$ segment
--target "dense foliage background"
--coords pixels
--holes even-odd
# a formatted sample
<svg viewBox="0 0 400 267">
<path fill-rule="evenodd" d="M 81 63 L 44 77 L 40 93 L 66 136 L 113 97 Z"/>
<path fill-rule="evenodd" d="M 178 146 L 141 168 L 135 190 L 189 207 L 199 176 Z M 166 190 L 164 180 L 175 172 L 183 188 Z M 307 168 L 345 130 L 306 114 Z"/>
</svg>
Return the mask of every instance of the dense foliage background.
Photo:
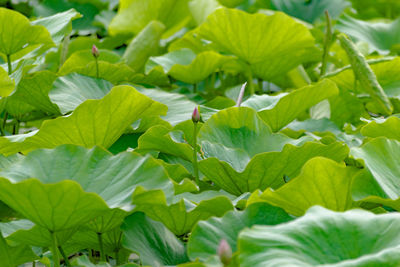
<svg viewBox="0 0 400 267">
<path fill-rule="evenodd" d="M 0 83 L 0 266 L 172 266 L 188 267 L 207 266 L 400 266 L 400 130 L 400 2 L 396 0 L 47 0 L 40 1 L 0 0 Z"/>
</svg>

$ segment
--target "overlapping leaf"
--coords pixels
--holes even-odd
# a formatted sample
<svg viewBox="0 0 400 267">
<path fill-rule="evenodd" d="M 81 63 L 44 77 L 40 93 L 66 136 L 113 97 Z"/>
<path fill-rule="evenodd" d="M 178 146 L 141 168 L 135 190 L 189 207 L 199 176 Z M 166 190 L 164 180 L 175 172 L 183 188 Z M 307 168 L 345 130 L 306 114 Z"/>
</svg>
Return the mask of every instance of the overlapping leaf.
<svg viewBox="0 0 400 267">
<path fill-rule="evenodd" d="M 239 236 L 240 266 L 248 267 L 283 266 L 287 265 L 300 266 L 332 265 L 339 266 L 372 266 L 376 265 L 395 266 L 400 263 L 400 257 L 397 252 L 400 244 L 399 225 L 400 216 L 396 214 L 375 215 L 369 212 L 360 210 L 353 210 L 342 213 L 330 211 L 320 207 L 314 207 L 307 212 L 305 216 L 291 222 L 275 226 L 258 226 L 242 231 Z M 382 229 L 385 229 L 385 235 L 382 235 Z"/>
</svg>

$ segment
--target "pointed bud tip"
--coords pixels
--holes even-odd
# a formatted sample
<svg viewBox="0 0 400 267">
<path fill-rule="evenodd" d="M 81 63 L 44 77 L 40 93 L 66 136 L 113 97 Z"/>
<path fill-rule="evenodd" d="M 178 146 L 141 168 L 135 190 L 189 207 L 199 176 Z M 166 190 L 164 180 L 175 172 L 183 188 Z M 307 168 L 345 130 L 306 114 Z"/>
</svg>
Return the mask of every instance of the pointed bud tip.
<svg viewBox="0 0 400 267">
<path fill-rule="evenodd" d="M 192 115 L 192 120 L 194 123 L 198 123 L 200 120 L 200 113 L 197 107 L 195 107 L 193 112 Z"/>
<path fill-rule="evenodd" d="M 91 53 L 92 51 L 92 54 L 95 58 L 99 57 L 99 52 L 98 48 L 94 45 L 92 47 Z"/>
<path fill-rule="evenodd" d="M 219 244 L 217 252 L 221 262 L 225 265 L 229 265 L 230 261 L 231 263 L 232 255 L 232 250 L 228 242 L 224 239 L 222 239 Z"/>
</svg>

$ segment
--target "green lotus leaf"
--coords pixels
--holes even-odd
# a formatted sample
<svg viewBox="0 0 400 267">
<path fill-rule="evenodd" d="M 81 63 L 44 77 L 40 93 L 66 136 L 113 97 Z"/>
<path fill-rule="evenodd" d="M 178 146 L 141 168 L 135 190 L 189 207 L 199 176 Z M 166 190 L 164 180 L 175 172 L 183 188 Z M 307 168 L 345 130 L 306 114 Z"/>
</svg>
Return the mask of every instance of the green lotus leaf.
<svg viewBox="0 0 400 267">
<path fill-rule="evenodd" d="M 191 118 L 194 108 L 198 106 L 195 102 L 191 101 L 184 95 L 165 91 L 157 89 L 146 89 L 141 87 L 137 87 L 138 91 L 143 94 L 154 100 L 167 106 L 168 107 L 167 116 L 160 116 L 162 120 L 166 121 L 173 126 L 188 120 Z"/>
<path fill-rule="evenodd" d="M 400 141 L 400 135 L 399 131 L 400 127 L 400 120 L 398 117 L 392 116 L 382 121 L 373 121 L 361 128 L 361 133 L 365 136 L 374 138 L 377 137 L 385 137 L 389 139 L 394 139 Z"/>
<path fill-rule="evenodd" d="M 118 13 L 112 20 L 109 26 L 108 30 L 111 35 L 122 34 L 138 34 L 150 21 L 157 20 L 164 24 L 167 28 L 169 33 L 173 33 L 188 23 L 190 19 L 188 5 L 188 0 L 142 0 L 121 0 L 119 6 Z"/>
<path fill-rule="evenodd" d="M 99 100 L 87 100 L 76 108 L 72 115 L 44 122 L 38 132 L 33 132 L 34 135 L 26 138 L 21 142 L 17 142 L 11 147 L 0 147 L 0 153 L 13 154 L 20 151 L 27 152 L 39 148 L 52 148 L 64 144 L 70 144 L 81 145 L 88 148 L 95 146 L 106 148 L 110 147 L 125 131 L 133 122 L 148 115 L 162 114 L 166 111 L 166 107 L 137 92 L 133 87 L 127 86 L 116 86 L 103 98 Z M 0 142 L 9 142 L 9 139 L 2 137 Z M 105 128 L 105 121 L 107 126 Z"/>
<path fill-rule="evenodd" d="M 219 2 L 216 0 L 205 0 L 207 1 L 201 0 L 193 0 L 189 1 L 189 8 L 193 18 L 198 26 L 199 25 L 201 24 L 205 21 L 209 14 L 210 14 L 215 10 L 220 7 Z"/>
<path fill-rule="evenodd" d="M 216 216 L 220 217 L 228 211 L 233 209 L 233 206 L 229 198 L 224 195 L 214 196 L 210 198 L 210 195 L 205 192 L 194 195 L 198 198 L 192 200 L 189 194 L 184 197 L 181 194 L 176 196 L 173 201 L 168 201 L 165 196 L 164 192 L 159 190 L 148 191 L 143 189 L 141 190 L 137 189 L 133 195 L 133 203 L 135 206 L 135 211 L 140 211 L 145 213 L 151 219 L 162 222 L 166 227 L 176 235 L 183 235 L 190 232 L 196 223 L 200 220 L 205 220 L 212 216 Z"/>
<path fill-rule="evenodd" d="M 312 23 L 319 19 L 323 16 L 325 11 L 328 11 L 332 18 L 336 18 L 342 13 L 344 9 L 350 6 L 349 2 L 345 0 L 341 0 L 333 2 L 329 0 L 325 0 L 313 1 L 308 2 L 296 0 L 272 0 L 270 8 L 284 12 L 289 15 L 296 17 L 310 23 Z"/>
<path fill-rule="evenodd" d="M 110 90 L 113 87 L 111 83 L 105 80 L 101 79 L 96 79 L 91 77 L 85 76 L 76 73 L 72 73 L 65 76 L 57 78 L 53 84 L 51 90 L 48 95 L 52 102 L 58 106 L 62 114 L 65 114 L 72 111 L 82 103 L 88 99 L 100 99 L 104 97 Z"/>
<path fill-rule="evenodd" d="M 367 19 L 379 18 L 383 18 L 383 17 L 392 19 L 397 18 L 400 13 L 400 3 L 396 1 L 386 0 L 380 0 L 379 4 L 374 0 L 351 0 L 352 6 L 357 12 L 356 16 L 360 18 Z"/>
<path fill-rule="evenodd" d="M 148 218 L 142 212 L 136 212 L 126 218 L 121 228 L 123 232 L 123 238 L 122 243 L 124 247 L 133 251 L 139 255 L 141 263 L 144 265 L 157 266 L 161 266 L 174 265 L 187 262 L 188 260 L 186 253 L 186 249 L 182 242 L 176 238 L 174 234 L 167 229 L 162 223 L 154 221 Z"/>
<path fill-rule="evenodd" d="M 288 223 L 275 226 L 254 226 L 250 229 L 245 229 L 240 233 L 239 238 L 240 266 L 247 267 L 288 266 L 321 266 L 325 265 L 338 266 L 397 266 L 400 262 L 400 257 L 397 252 L 400 244 L 399 226 L 400 216 L 396 214 L 375 215 L 369 212 L 361 210 L 351 210 L 343 213 L 330 211 L 320 207 L 313 207 L 303 217 Z"/>
<path fill-rule="evenodd" d="M 392 48 L 400 42 L 400 38 L 398 36 L 400 32 L 400 19 L 395 20 L 389 23 L 381 22 L 371 22 L 359 20 L 351 17 L 347 15 L 343 15 L 338 21 L 336 27 L 339 31 L 343 32 L 352 37 L 360 41 L 366 42 L 370 47 L 370 52 L 377 51 L 382 54 L 386 54 L 390 52 Z"/>
<path fill-rule="evenodd" d="M 245 192 L 252 192 L 257 189 L 264 190 L 270 187 L 276 189 L 284 185 L 286 180 L 296 177 L 305 163 L 310 159 L 320 156 L 330 158 L 339 162 L 343 160 L 347 157 L 349 150 L 345 145 L 337 142 L 327 145 L 314 142 L 308 142 L 299 147 L 288 144 L 279 152 L 270 152 L 258 154 L 252 158 L 243 170 L 236 170 L 228 163 L 217 158 L 209 158 L 199 162 L 199 168 L 202 173 L 220 187 L 231 194 L 239 195 Z"/>
<path fill-rule="evenodd" d="M 234 252 L 236 251 L 238 236 L 241 230 L 256 225 L 275 225 L 287 222 L 293 219 L 285 211 L 280 208 L 275 207 L 265 203 L 256 203 L 249 206 L 243 211 L 230 211 L 220 218 L 215 218 L 213 217 L 205 221 L 200 221 L 193 230 L 188 243 L 188 253 L 191 260 L 198 259 L 202 261 L 207 261 L 211 257 L 215 257 L 220 241 L 224 238 L 229 244 Z"/>
<path fill-rule="evenodd" d="M 84 249 L 92 248 L 100 251 L 99 243 L 98 239 L 98 235 L 95 231 L 90 231 L 80 230 L 75 233 L 68 241 L 63 247 L 66 252 L 69 251 L 73 252 Z M 122 233 L 119 225 L 118 227 L 106 232 L 102 234 L 102 240 L 104 252 L 115 259 L 116 257 L 116 252 L 118 257 L 122 257 L 124 252 L 122 245 Z"/>
<path fill-rule="evenodd" d="M 398 199 L 400 196 L 400 186 L 398 182 L 400 175 L 400 170 L 398 166 L 400 142 L 396 140 L 391 140 L 381 137 L 379 137 L 365 144 L 359 148 L 351 148 L 351 155 L 357 159 L 362 159 L 366 167 L 371 173 L 374 178 L 373 181 L 375 189 L 373 190 L 381 192 L 378 196 L 382 196 L 389 199 L 394 200 Z"/>
<path fill-rule="evenodd" d="M 266 80 L 270 80 L 289 71 L 308 59 L 313 48 L 314 44 L 314 39 L 307 28 L 303 25 L 285 14 L 278 12 L 270 17 L 264 14 L 249 14 L 239 10 L 233 9 L 220 8 L 210 15 L 205 22 L 199 27 L 198 32 L 200 36 L 212 42 L 219 51 L 233 54 L 250 65 L 252 71 L 256 76 Z"/>
<path fill-rule="evenodd" d="M 164 25 L 158 21 L 151 21 L 129 44 L 124 53 L 123 58 L 127 65 L 138 72 L 142 72 L 146 62 L 150 57 L 158 53 L 160 40 L 162 35 L 166 29 Z"/>
<path fill-rule="evenodd" d="M 154 150 L 162 152 L 167 154 L 176 156 L 188 161 L 191 162 L 193 154 L 193 149 L 188 143 L 184 141 L 183 132 L 174 130 L 174 128 L 160 125 L 156 125 L 148 130 L 139 138 L 138 143 L 138 148 L 142 151 L 149 151 Z"/>
<path fill-rule="evenodd" d="M 107 205 L 101 197 L 94 193 L 88 193 L 84 191 L 79 183 L 69 180 L 64 180 L 56 183 L 46 184 L 35 178 L 22 180 L 18 182 L 13 179 L 0 178 L 0 184 L 2 189 L 0 193 L 0 200 L 5 203 L 16 211 L 36 224 L 47 229 L 48 231 L 55 232 L 72 228 L 86 223 L 100 215 L 108 209 Z"/>
<path fill-rule="evenodd" d="M 0 66 L 0 97 L 6 97 L 12 93 L 14 91 L 15 85 L 14 81 L 9 77 L 7 72 L 2 68 Z"/>
<path fill-rule="evenodd" d="M 42 45 L 52 45 L 53 42 L 49 33 L 44 26 L 32 25 L 26 17 L 15 11 L 4 8 L 0 8 L 0 24 L 2 25 L 2 29 L 0 36 L 0 43 L 2 43 L 0 50 L 1 53 L 7 56 L 11 56 L 18 52 L 20 56 Z M 12 61 L 17 58 L 11 57 Z"/>
<path fill-rule="evenodd" d="M 269 127 L 260 118 L 255 110 L 244 107 L 234 107 L 220 111 L 212 116 L 201 128 L 198 135 L 198 142 L 202 149 L 205 158 L 210 158 L 214 157 L 220 160 L 228 162 L 232 167 L 238 171 L 243 171 L 251 158 L 257 154 L 265 152 L 277 151 L 281 151 L 284 145 L 290 143 L 295 144 L 303 142 L 305 140 L 293 140 L 282 134 L 272 133 Z"/>
<path fill-rule="evenodd" d="M 161 65 L 166 73 L 167 73 L 177 80 L 192 84 L 199 83 L 221 67 L 227 61 L 232 59 L 212 51 L 206 51 L 197 55 L 189 49 L 183 49 L 181 50 L 177 50 L 161 56 L 155 57 L 151 57 L 148 62 L 146 68 L 150 69 L 157 65 Z"/>
<path fill-rule="evenodd" d="M 137 154 L 125 152 L 115 156 L 101 149 L 97 148 L 88 150 L 82 147 L 70 145 L 64 145 L 51 150 L 42 149 L 33 151 L 21 160 L 10 165 L 2 170 L 0 176 L 6 177 L 13 181 L 24 181 L 31 177 L 37 178 L 47 186 L 47 184 L 61 182 L 65 179 L 72 180 L 80 184 L 85 192 L 92 192 L 96 193 L 105 200 L 109 208 L 108 210 L 103 210 L 101 217 L 96 218 L 85 226 L 86 227 L 98 233 L 106 232 L 120 225 L 125 216 L 133 209 L 130 204 L 132 194 L 138 185 L 148 190 L 157 189 L 165 190 L 166 198 L 171 199 L 173 192 L 173 187 L 162 165 L 149 157 L 143 157 Z"/>
<path fill-rule="evenodd" d="M 11 114 L 18 117 L 32 110 L 40 110 L 49 114 L 60 114 L 58 107 L 50 101 L 48 94 L 51 89 L 53 83 L 57 77 L 55 74 L 49 71 L 41 71 L 33 74 L 28 74 L 23 76 L 21 80 L 18 84 L 14 93 L 7 98 L 6 106 L 6 110 Z M 20 105 L 17 103 L 21 103 L 28 104 L 29 109 L 19 109 Z"/>
<path fill-rule="evenodd" d="M 358 169 L 351 167 L 347 167 L 332 160 L 321 157 L 316 157 L 305 163 L 299 176 L 290 181 L 286 184 L 275 191 L 268 189 L 253 200 L 250 198 L 249 203 L 264 201 L 272 205 L 283 208 L 289 213 L 297 216 L 301 216 L 311 207 L 315 205 L 319 205 L 331 210 L 340 211 L 344 211 L 353 207 L 353 201 L 351 197 L 351 186 L 354 176 Z"/>
<path fill-rule="evenodd" d="M 72 30 L 72 20 L 74 20 L 82 17 L 82 15 L 73 9 L 71 9 L 64 12 L 61 12 L 51 16 L 43 18 L 38 19 L 32 22 L 32 25 L 41 25 L 45 27 L 49 32 L 53 40 L 56 44 L 60 44 L 63 39 L 66 35 L 70 34 Z"/>
<path fill-rule="evenodd" d="M 260 110 L 259 115 L 271 128 L 274 132 L 278 131 L 295 119 L 303 112 L 325 99 L 335 96 L 339 93 L 338 89 L 334 83 L 328 80 L 322 80 L 321 82 L 295 90 L 279 99 L 278 104 L 266 106 L 270 109 Z"/>
<path fill-rule="evenodd" d="M 99 49 L 98 65 L 99 73 L 98 78 L 104 79 L 114 84 L 119 84 L 125 81 L 129 81 L 135 77 L 135 71 L 129 67 L 124 63 L 119 62 L 120 60 L 120 56 L 108 50 Z M 97 69 L 95 59 L 91 53 L 89 49 L 87 50 L 81 50 L 74 53 L 67 59 L 60 69 L 58 73 L 60 76 L 64 76 L 73 72 L 76 72 L 80 74 L 93 77 L 97 77 Z"/>
<path fill-rule="evenodd" d="M 20 265 L 30 261 L 32 261 L 38 258 L 34 253 L 30 247 L 25 245 L 10 246 L 0 233 L 0 248 L 1 266 L 8 267 L 12 267 Z"/>
<path fill-rule="evenodd" d="M 30 221 L 23 219 L 24 220 L 13 221 L 1 224 L 0 228 L 8 242 L 22 244 L 33 246 L 42 247 L 50 247 L 52 243 L 52 238 L 50 232 L 46 228 L 36 225 Z M 55 233 L 57 240 L 58 246 L 64 246 L 65 242 L 73 236 L 76 232 L 79 226 L 70 229 L 59 231 Z"/>
</svg>

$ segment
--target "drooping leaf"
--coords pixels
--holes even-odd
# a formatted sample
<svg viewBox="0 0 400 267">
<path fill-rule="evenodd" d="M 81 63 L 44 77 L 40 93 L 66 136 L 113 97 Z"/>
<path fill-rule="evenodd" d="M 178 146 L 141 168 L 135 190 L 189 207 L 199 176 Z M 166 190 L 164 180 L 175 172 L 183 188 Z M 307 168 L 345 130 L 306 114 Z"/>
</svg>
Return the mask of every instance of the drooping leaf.
<svg viewBox="0 0 400 267">
<path fill-rule="evenodd" d="M 268 125 L 264 123 L 253 109 L 242 107 L 239 108 L 235 107 L 222 110 L 212 116 L 202 127 L 199 132 L 198 137 L 199 143 L 204 153 L 205 158 L 215 157 L 221 160 L 228 162 L 232 167 L 238 171 L 242 171 L 254 155 L 264 152 L 280 151 L 286 143 L 300 143 L 301 141 L 291 139 L 281 134 L 272 133 Z"/>
<path fill-rule="evenodd" d="M 131 196 L 138 185 L 148 190 L 161 189 L 165 191 L 166 198 L 171 199 L 173 192 L 173 187 L 163 167 L 153 159 L 149 157 L 142 157 L 137 154 L 125 152 L 115 156 L 99 148 L 89 149 L 71 145 L 64 145 L 51 150 L 36 150 L 28 154 L 26 157 L 2 170 L 0 176 L 8 178 L 12 181 L 22 183 L 31 177 L 39 178 L 43 186 L 53 183 L 59 183 L 66 179 L 74 181 L 80 184 L 85 192 L 92 192 L 96 193 L 105 200 L 109 208 L 108 210 L 103 212 L 102 216 L 90 223 L 87 227 L 99 233 L 103 233 L 116 227 L 121 223 L 127 212 L 132 211 L 131 202 Z M 53 219 L 58 219 L 55 215 Z"/>
<path fill-rule="evenodd" d="M 71 116 L 58 118 L 50 121 L 45 121 L 38 132 L 32 136 L 25 139 L 21 142 L 15 142 L 11 145 L 6 147 L 0 147 L 0 153 L 13 154 L 20 151 L 27 152 L 37 148 L 52 148 L 64 144 L 70 144 L 81 145 L 88 148 L 95 146 L 106 148 L 110 147 L 124 132 L 133 122 L 147 115 L 164 114 L 166 107 L 137 92 L 133 87 L 127 86 L 116 86 L 103 98 L 99 100 L 88 100 L 77 107 Z M 0 138 L 5 142 L 9 140 L 5 138 Z M 108 123 L 106 128 L 104 122 Z"/>
<path fill-rule="evenodd" d="M 351 148 L 351 155 L 358 159 L 362 159 L 366 167 L 371 173 L 375 180 L 377 189 L 374 191 L 382 191 L 387 198 L 394 200 L 400 197 L 400 184 L 399 186 L 400 168 L 398 162 L 400 159 L 400 143 L 396 140 L 391 140 L 381 137 L 379 137 L 365 144 L 359 148 Z"/>
<path fill-rule="evenodd" d="M 144 66 L 149 57 L 154 55 L 158 53 L 159 48 L 159 44 L 161 37 L 165 30 L 165 26 L 158 21 L 151 21 L 129 44 L 127 48 L 124 53 L 123 58 L 127 65 L 138 72 L 142 72 Z"/>
<path fill-rule="evenodd" d="M 374 121 L 373 121 L 361 128 L 361 133 L 365 136 L 373 138 L 378 137 L 385 137 L 389 139 L 394 139 L 400 141 L 400 131 L 399 133 L 400 125 L 400 120 L 397 116 L 392 116 L 380 122 Z"/>
<path fill-rule="evenodd" d="M 177 235 L 182 235 L 190 232 L 196 223 L 200 220 L 205 220 L 212 216 L 222 216 L 228 211 L 233 209 L 231 201 L 224 195 L 209 198 L 209 195 L 205 192 L 193 196 L 198 198 L 195 200 L 191 200 L 187 197 L 183 197 L 178 194 L 173 201 L 168 201 L 162 191 L 156 191 L 136 190 L 133 195 L 133 204 L 136 206 L 135 211 L 139 211 L 143 212 L 152 219 L 162 222 L 170 231 Z"/>
<path fill-rule="evenodd" d="M 18 182 L 4 178 L 0 178 L 0 184 L 2 189 L 0 193 L 0 199 L 12 208 L 25 217 L 50 231 L 54 232 L 69 229 L 86 223 L 105 212 L 108 208 L 105 202 L 97 194 L 85 192 L 77 182 L 69 180 L 64 180 L 56 183 L 48 184 L 44 184 L 36 178 L 28 179 Z"/>
<path fill-rule="evenodd" d="M 314 85 L 307 86 L 296 90 L 284 96 L 274 105 L 271 108 L 259 111 L 260 116 L 271 128 L 275 133 L 295 119 L 303 112 L 323 100 L 338 94 L 338 90 L 335 84 L 328 80 L 322 80 L 322 81 Z"/>
<path fill-rule="evenodd" d="M 344 211 L 353 207 L 353 202 L 351 198 L 351 186 L 354 174 L 356 173 L 357 169 L 351 167 L 347 167 L 332 160 L 320 157 L 316 157 L 308 161 L 303 167 L 300 175 L 295 178 L 280 188 L 275 191 L 268 189 L 259 196 L 256 196 L 254 200 L 250 199 L 250 203 L 260 201 L 264 201 L 275 206 L 281 207 L 289 213 L 297 216 L 301 216 L 311 207 L 315 205 L 319 205 L 331 210 L 340 211 Z"/>
<path fill-rule="evenodd" d="M 126 218 L 122 227 L 123 235 L 123 239 L 122 243 L 124 247 L 129 249 L 138 254 L 143 265 L 158 266 L 175 265 L 187 262 L 188 260 L 185 247 L 182 242 L 177 239 L 174 234 L 167 229 L 165 227 L 162 223 L 154 221 L 148 218 L 142 212 L 136 212 Z"/>
<path fill-rule="evenodd" d="M 121 82 L 125 82 L 130 81 L 134 78 L 135 74 L 134 70 L 129 67 L 125 64 L 120 62 L 120 57 L 113 52 L 111 52 L 108 50 L 104 50 L 100 49 L 99 52 L 98 62 L 99 78 L 104 79 L 114 84 L 120 84 Z M 70 56 L 63 65 L 60 69 L 58 73 L 60 76 L 64 76 L 73 72 L 76 72 L 80 74 L 97 78 L 97 69 L 95 59 L 91 53 L 89 49 L 87 50 L 77 51 Z"/>
<path fill-rule="evenodd" d="M 236 243 L 240 231 L 248 227 L 255 225 L 274 225 L 290 221 L 292 219 L 286 212 L 279 208 L 271 206 L 265 203 L 256 203 L 249 206 L 243 211 L 230 211 L 221 218 L 211 218 L 205 221 L 200 221 L 193 230 L 188 243 L 188 253 L 191 260 L 199 259 L 202 261 L 206 261 L 211 257 L 215 256 L 220 242 L 224 238 L 232 248 L 233 251 L 236 251 Z"/>
<path fill-rule="evenodd" d="M 249 64 L 252 71 L 255 75 L 266 80 L 272 79 L 289 71 L 308 59 L 315 41 L 306 27 L 283 13 L 278 12 L 271 16 L 263 14 L 250 14 L 234 9 L 221 8 L 212 13 L 203 24 L 199 27 L 198 32 L 201 37 L 211 41 L 219 51 L 233 54 Z"/>
<path fill-rule="evenodd" d="M 64 12 L 58 13 L 52 16 L 41 18 L 32 22 L 32 25 L 41 25 L 45 27 L 49 32 L 55 44 L 60 44 L 63 39 L 66 35 L 70 34 L 72 30 L 72 20 L 78 19 L 78 18 L 82 17 L 80 13 L 76 12 L 73 8 L 69 10 Z"/>
<path fill-rule="evenodd" d="M 167 92 L 162 90 L 154 89 L 147 89 L 138 87 L 139 92 L 149 97 L 155 101 L 162 103 L 168 107 L 167 116 L 161 116 L 161 118 L 169 123 L 174 126 L 187 120 L 191 118 L 192 113 L 195 107 L 198 106 L 195 102 L 191 101 L 185 96 L 180 94 Z"/>
<path fill-rule="evenodd" d="M 390 266 L 397 266 L 400 262 L 400 257 L 397 252 L 400 244 L 399 226 L 400 216 L 396 214 L 375 215 L 369 212 L 360 210 L 352 210 L 342 213 L 330 211 L 320 207 L 313 207 L 304 216 L 291 222 L 274 226 L 254 226 L 250 229 L 243 230 L 239 236 L 240 266 L 246 267 L 289 266 L 314 266 L 323 265 L 346 266 L 375 266 L 379 265 Z"/>
<path fill-rule="evenodd" d="M 57 78 L 54 82 L 51 89 L 49 93 L 49 97 L 53 103 L 58 106 L 62 114 L 65 114 L 72 111 L 82 103 L 89 99 L 100 99 L 104 97 L 110 90 L 113 87 L 111 83 L 105 80 L 92 78 L 75 73 L 72 73 L 65 76 Z"/>
<path fill-rule="evenodd" d="M 177 50 L 161 56 L 150 58 L 146 68 L 151 68 L 157 65 L 161 65 L 166 73 L 167 73 L 177 80 L 193 84 L 199 83 L 223 65 L 227 61 L 231 59 L 231 58 L 224 56 L 212 51 L 206 51 L 197 55 L 189 49 L 184 49 L 180 50 Z"/>
<path fill-rule="evenodd" d="M 51 37 L 49 33 L 44 26 L 32 25 L 26 17 L 19 13 L 15 11 L 8 9 L 4 8 L 0 8 L 0 23 L 2 26 L 2 30 L 0 36 L 0 42 L 2 45 L 0 48 L 0 53 L 11 56 L 19 51 L 19 55 L 22 55 L 41 45 L 52 45 L 53 43 Z M 13 60 L 16 58 L 10 58 Z"/>
<path fill-rule="evenodd" d="M 0 256 L 2 260 L 2 266 L 7 267 L 12 267 L 26 263 L 30 261 L 32 261 L 38 258 L 33 252 L 31 248 L 29 246 L 23 245 L 12 246 L 8 245 L 6 241 L 3 237 L 1 233 L 0 234 Z"/>
<path fill-rule="evenodd" d="M 9 113 L 17 117 L 22 115 L 28 111 L 24 109 L 20 109 L 18 103 L 22 103 L 27 104 L 34 109 L 43 111 L 50 114 L 60 114 L 58 107 L 50 101 L 48 94 L 51 89 L 53 83 L 57 77 L 55 74 L 49 71 L 40 71 L 42 72 L 37 72 L 31 75 L 30 74 L 23 76 L 21 80 L 18 84 L 15 91 L 12 95 L 7 98 L 6 109 Z"/>
<path fill-rule="evenodd" d="M 157 20 L 164 24 L 171 33 L 173 33 L 185 25 L 190 19 L 188 7 L 188 0 L 142 0 L 121 0 L 119 6 L 118 12 L 111 22 L 108 29 L 111 35 L 115 35 L 121 33 L 137 34 L 151 21 Z"/>
<path fill-rule="evenodd" d="M 333 143 L 329 145 L 325 145 L 313 142 L 308 142 L 301 146 L 286 145 L 280 152 L 270 152 L 258 154 L 252 158 L 243 171 L 234 170 L 228 163 L 214 158 L 210 158 L 200 161 L 199 166 L 202 173 L 219 186 L 226 191 L 235 195 L 239 195 L 245 192 L 252 192 L 257 189 L 264 190 L 269 187 L 276 189 L 284 185 L 287 180 L 294 178 L 299 174 L 302 167 L 309 159 L 320 156 L 327 157 L 339 162 L 343 160 L 347 157 L 349 149 L 341 143 Z"/>
</svg>

